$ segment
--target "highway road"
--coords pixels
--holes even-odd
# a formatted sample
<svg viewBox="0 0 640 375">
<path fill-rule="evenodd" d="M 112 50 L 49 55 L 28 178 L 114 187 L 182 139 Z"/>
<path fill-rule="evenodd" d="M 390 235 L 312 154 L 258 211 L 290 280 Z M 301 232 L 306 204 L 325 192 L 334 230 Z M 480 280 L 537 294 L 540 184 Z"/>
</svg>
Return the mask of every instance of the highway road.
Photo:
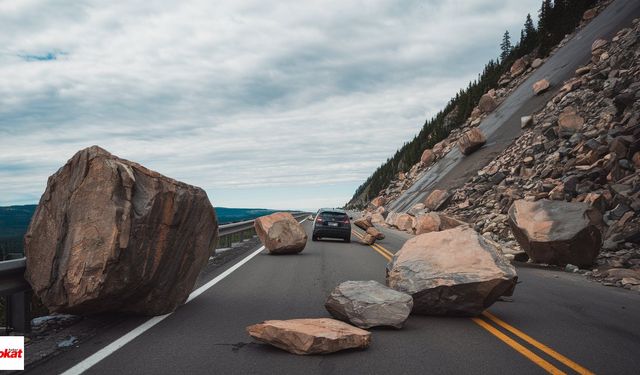
<svg viewBox="0 0 640 375">
<path fill-rule="evenodd" d="M 346 280 L 376 280 L 384 283 L 386 265 L 390 255 L 399 250 L 410 235 L 384 229 L 388 237 L 372 247 L 357 243 L 359 233 L 354 233 L 350 244 L 334 241 L 308 242 L 305 250 L 299 255 L 271 256 L 260 250 L 230 263 L 210 276 L 217 283 L 164 319 L 135 318 L 102 333 L 91 340 L 26 372 L 32 374 L 78 373 L 78 369 L 86 369 L 87 374 L 437 374 L 527 374 L 562 373 L 637 374 L 640 367 L 640 296 L 635 293 L 590 282 L 580 275 L 521 266 L 517 266 L 520 280 L 511 301 L 498 302 L 479 318 L 411 316 L 403 329 L 372 329 L 372 344 L 368 350 L 343 352 L 322 356 L 297 356 L 266 345 L 253 342 L 244 330 L 246 326 L 269 319 L 329 317 L 323 306 L 326 297 L 335 286 Z M 87 359 L 122 336 L 132 331 L 140 334 L 116 350 L 101 353 L 102 358 L 90 367 Z M 307 221 L 302 224 L 310 235 L 311 224 Z M 147 330 L 150 321 L 158 323 Z"/>
<path fill-rule="evenodd" d="M 479 127 L 487 137 L 487 145 L 469 156 L 463 156 L 457 146 L 420 176 L 416 183 L 394 201 L 389 204 L 388 211 L 405 212 L 414 205 L 421 202 L 435 189 L 452 189 L 460 186 L 513 142 L 521 133 L 521 117 L 534 113 L 543 107 L 549 99 L 555 95 L 563 82 L 574 76 L 575 70 L 588 62 L 591 56 L 591 43 L 598 38 L 611 38 L 619 30 L 630 25 L 633 19 L 640 17 L 640 1 L 628 0 L 616 0 L 571 39 L 565 46 L 561 48 L 533 73 L 493 112 L 482 121 Z M 544 78 L 548 79 L 552 86 L 551 90 L 541 96 L 534 96 L 532 89 L 533 83 Z"/>
</svg>

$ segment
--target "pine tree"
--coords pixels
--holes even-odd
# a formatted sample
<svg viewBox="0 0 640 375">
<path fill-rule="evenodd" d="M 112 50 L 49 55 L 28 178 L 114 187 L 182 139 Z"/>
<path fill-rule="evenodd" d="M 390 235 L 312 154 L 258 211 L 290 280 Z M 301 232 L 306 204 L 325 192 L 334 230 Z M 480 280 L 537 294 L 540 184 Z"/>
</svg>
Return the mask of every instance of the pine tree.
<svg viewBox="0 0 640 375">
<path fill-rule="evenodd" d="M 500 45 L 501 51 L 500 59 L 503 61 L 506 59 L 511 52 L 512 48 L 509 31 L 508 30 L 504 33 L 502 41 Z"/>
</svg>

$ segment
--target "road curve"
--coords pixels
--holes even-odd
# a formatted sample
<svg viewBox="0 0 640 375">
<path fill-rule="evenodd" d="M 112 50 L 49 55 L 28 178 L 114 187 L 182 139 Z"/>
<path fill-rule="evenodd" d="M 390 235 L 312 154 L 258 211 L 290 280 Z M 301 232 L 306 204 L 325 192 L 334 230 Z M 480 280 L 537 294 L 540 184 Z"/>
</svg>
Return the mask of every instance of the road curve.
<svg viewBox="0 0 640 375">
<path fill-rule="evenodd" d="M 386 229 L 387 237 L 378 249 L 358 244 L 356 233 L 351 244 L 331 241 L 309 242 L 303 253 L 289 256 L 271 256 L 261 252 L 202 294 L 153 327 L 91 367 L 86 374 L 274 374 L 376 374 L 380 373 L 425 374 L 543 374 L 546 370 L 534 361 L 535 356 L 564 373 L 576 373 L 565 364 L 541 351 L 536 345 L 545 345 L 582 368 L 600 374 L 635 374 L 640 365 L 640 299 L 637 294 L 625 290 L 608 288 L 585 280 L 582 276 L 519 266 L 520 283 L 511 302 L 498 302 L 488 310 L 495 316 L 536 340 L 531 344 L 486 317 L 480 319 L 496 333 L 469 318 L 411 316 L 404 329 L 372 329 L 373 339 L 369 350 L 337 353 L 325 356 L 298 356 L 252 341 L 245 331 L 246 326 L 264 320 L 329 316 L 323 306 L 326 296 L 339 283 L 348 280 L 375 280 L 383 282 L 388 255 L 397 251 L 410 235 Z M 61 374 L 146 319 L 133 319 L 123 326 L 105 333 L 28 371 L 33 374 Z M 496 332 L 516 343 L 516 347 L 504 342 Z M 305 229 L 310 233 L 311 223 L 305 222 Z"/>
<path fill-rule="evenodd" d="M 478 126 L 487 137 L 487 144 L 481 149 L 469 156 L 464 157 L 456 147 L 420 176 L 412 186 L 388 206 L 389 211 L 405 212 L 414 205 L 421 202 L 435 189 L 452 189 L 460 186 L 471 176 L 486 165 L 501 152 L 505 149 L 520 135 L 521 129 L 520 118 L 531 114 L 542 108 L 550 98 L 554 96 L 562 83 L 573 76 L 577 68 L 588 62 L 591 56 L 591 43 L 599 37 L 610 38 L 619 30 L 630 25 L 633 19 L 640 17 L 640 1 L 626 0 L 616 0 L 553 55 L 526 80 L 493 112 Z M 548 79 L 554 89 L 543 95 L 533 96 L 532 84 L 543 78 Z"/>
</svg>

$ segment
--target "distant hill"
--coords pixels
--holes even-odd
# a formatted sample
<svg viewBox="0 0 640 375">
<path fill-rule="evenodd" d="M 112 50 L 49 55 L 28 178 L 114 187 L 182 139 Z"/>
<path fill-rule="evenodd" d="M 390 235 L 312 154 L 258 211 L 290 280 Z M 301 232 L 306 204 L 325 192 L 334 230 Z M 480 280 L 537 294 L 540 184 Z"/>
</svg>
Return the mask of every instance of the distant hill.
<svg viewBox="0 0 640 375">
<path fill-rule="evenodd" d="M 10 206 L 0 207 L 0 260 L 22 257 L 23 251 L 22 239 L 26 231 L 37 206 L 35 205 L 24 205 L 20 206 Z M 249 220 L 255 219 L 257 217 L 270 214 L 277 211 L 275 210 L 256 208 L 236 208 L 218 207 L 215 208 L 219 223 L 220 224 Z"/>
</svg>

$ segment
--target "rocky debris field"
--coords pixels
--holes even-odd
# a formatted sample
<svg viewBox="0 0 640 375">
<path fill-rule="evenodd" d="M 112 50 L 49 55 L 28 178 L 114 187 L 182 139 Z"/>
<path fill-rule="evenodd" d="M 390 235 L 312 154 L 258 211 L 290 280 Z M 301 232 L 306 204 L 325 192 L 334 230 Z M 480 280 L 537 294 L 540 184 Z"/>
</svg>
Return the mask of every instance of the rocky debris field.
<svg viewBox="0 0 640 375">
<path fill-rule="evenodd" d="M 407 176 L 401 176 L 365 209 L 364 216 L 373 219 L 376 214 L 386 219 L 380 224 L 412 233 L 422 233 L 441 230 L 442 218 L 459 219 L 496 244 L 511 259 L 561 266 L 570 272 L 580 272 L 605 284 L 640 291 L 640 152 L 640 20 L 636 19 L 630 27 L 619 31 L 611 40 L 599 39 L 592 41 L 590 62 L 576 71 L 575 76 L 556 89 L 556 95 L 538 112 L 521 118 L 522 132 L 518 139 L 460 188 L 448 191 L 435 191 L 421 204 L 417 205 L 406 214 L 386 213 L 381 202 L 388 203 L 410 185 L 424 165 L 414 166 Z M 468 144 L 468 138 L 459 139 L 476 120 L 473 115 L 465 126 L 425 154 L 436 156 L 426 158 L 431 162 L 461 141 L 464 149 Z M 477 114 L 494 106 L 480 103 Z M 486 95 L 502 97 L 493 91 Z"/>
</svg>

